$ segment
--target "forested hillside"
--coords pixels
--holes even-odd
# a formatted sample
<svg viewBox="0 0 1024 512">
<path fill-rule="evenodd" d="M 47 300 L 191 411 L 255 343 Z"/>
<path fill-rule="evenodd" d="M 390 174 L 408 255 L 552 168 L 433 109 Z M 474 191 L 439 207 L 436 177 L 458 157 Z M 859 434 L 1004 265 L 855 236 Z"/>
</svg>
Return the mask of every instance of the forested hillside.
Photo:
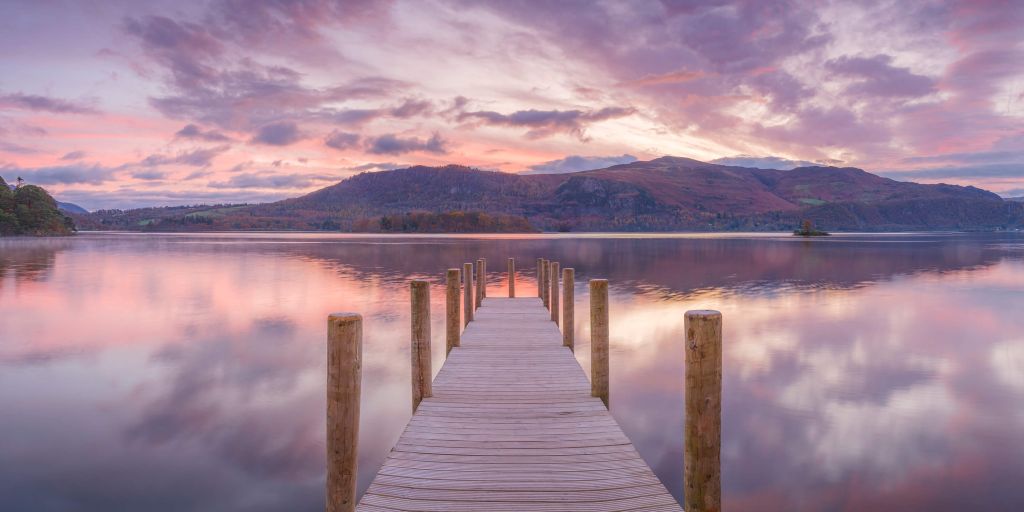
<svg viewBox="0 0 1024 512">
<path fill-rule="evenodd" d="M 709 164 L 686 158 L 664 157 L 655 160 L 618 165 L 609 168 L 565 174 L 529 175 L 483 171 L 462 166 L 416 167 L 357 175 L 304 196 L 266 204 L 99 212 L 78 218 L 88 228 L 157 230 L 234 229 L 284 229 L 346 231 L 393 230 L 392 220 L 403 226 L 402 231 L 433 230 L 460 217 L 459 231 L 504 231 L 518 225 L 546 231 L 791 231 L 807 218 L 819 229 L 871 231 L 920 230 L 987 230 L 1020 228 L 1024 219 L 1024 206 L 978 188 L 939 184 L 933 185 L 894 181 L 855 168 L 805 167 L 786 171 Z M 498 218 L 524 219 L 520 222 L 493 224 Z M 471 226 L 465 223 L 474 219 L 491 224 Z M 489 217 L 465 217 L 467 212 L 482 213 Z M 423 223 L 408 220 L 421 217 Z"/>
<path fill-rule="evenodd" d="M 43 236 L 72 234 L 75 229 L 74 221 L 58 209 L 56 201 L 42 188 L 34 185 L 20 185 L 13 188 L 0 176 L 0 236 L 24 235 Z"/>
</svg>

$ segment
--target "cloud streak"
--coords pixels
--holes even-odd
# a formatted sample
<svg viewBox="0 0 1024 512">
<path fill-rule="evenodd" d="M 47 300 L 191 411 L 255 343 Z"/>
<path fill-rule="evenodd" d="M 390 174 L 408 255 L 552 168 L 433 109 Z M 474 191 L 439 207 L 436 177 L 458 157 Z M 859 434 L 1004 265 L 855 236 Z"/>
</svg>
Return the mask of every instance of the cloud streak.
<svg viewBox="0 0 1024 512">
<path fill-rule="evenodd" d="M 530 166 L 530 170 L 523 174 L 553 174 L 579 172 L 587 170 L 600 169 L 616 165 L 625 164 L 637 161 L 635 156 L 627 154 L 616 156 L 591 156 L 571 155 L 564 158 L 550 161 Z"/>
<path fill-rule="evenodd" d="M 61 114 L 97 114 L 100 112 L 92 107 L 87 105 L 62 99 L 39 95 L 18 93 L 12 93 L 10 94 L 0 95 L 0 109 L 20 109 Z"/>
<path fill-rule="evenodd" d="M 99 185 L 114 180 L 114 170 L 97 165 L 69 165 L 65 166 L 47 166 L 35 168 L 23 168 L 11 166 L 0 166 L 0 175 L 9 176 L 21 176 L 30 184 L 48 185 L 79 184 Z"/>
<path fill-rule="evenodd" d="M 447 141 L 436 133 L 428 139 L 423 139 L 414 137 L 404 138 L 394 134 L 386 134 L 367 140 L 366 152 L 377 155 L 397 155 L 415 152 L 421 152 L 437 154 L 447 154 Z"/>
<path fill-rule="evenodd" d="M 180 152 L 174 155 L 155 154 L 147 157 L 140 162 L 139 165 L 150 167 L 178 164 L 197 167 L 207 166 L 212 162 L 214 158 L 228 150 L 231 146 L 223 145 L 211 148 L 202 148 L 189 151 Z"/>
<path fill-rule="evenodd" d="M 288 146 L 306 137 L 299 128 L 297 124 L 292 122 L 281 122 L 266 125 L 260 128 L 252 140 L 252 142 L 262 144 L 278 146 Z"/>
<path fill-rule="evenodd" d="M 585 128 L 593 123 L 629 116 L 635 113 L 635 109 L 628 107 L 606 107 L 595 111 L 571 110 L 539 110 L 533 109 L 516 111 L 509 114 L 504 114 L 492 111 L 469 111 L 458 114 L 458 121 L 484 125 L 527 128 L 526 137 L 532 139 L 544 138 L 560 133 L 572 135 L 580 139 L 586 139 Z"/>
<path fill-rule="evenodd" d="M 199 140 L 209 142 L 227 142 L 232 140 L 230 137 L 216 130 L 202 130 L 199 126 L 190 123 L 184 127 L 175 134 L 175 138 L 182 139 Z"/>
</svg>

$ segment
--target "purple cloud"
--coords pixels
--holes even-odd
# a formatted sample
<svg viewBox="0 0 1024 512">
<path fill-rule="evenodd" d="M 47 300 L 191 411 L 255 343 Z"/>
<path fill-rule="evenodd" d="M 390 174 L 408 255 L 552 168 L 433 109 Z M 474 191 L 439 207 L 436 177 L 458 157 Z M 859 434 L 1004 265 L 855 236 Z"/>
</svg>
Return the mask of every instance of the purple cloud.
<svg viewBox="0 0 1024 512">
<path fill-rule="evenodd" d="M 806 52 L 821 47 L 829 41 L 829 34 L 813 34 L 815 16 L 812 10 L 795 1 L 772 0 L 748 2 L 729 2 L 729 8 L 721 8 L 713 3 L 699 5 L 695 3 L 680 7 L 675 3 L 664 2 L 671 17 L 669 21 L 682 44 L 705 60 L 712 69 L 721 72 L 747 72 L 760 68 L 770 67 L 785 57 Z"/>
<path fill-rule="evenodd" d="M 217 70 L 204 62 L 208 59 L 219 56 L 224 52 L 224 45 L 200 24 L 189 22 L 180 22 L 164 16 L 148 16 L 140 19 L 127 18 L 124 23 L 125 32 L 138 38 L 150 55 L 169 70 L 176 85 L 180 87 L 193 87 L 216 80 Z"/>
<path fill-rule="evenodd" d="M 359 134 L 334 131 L 325 140 L 325 145 L 334 149 L 343 150 L 358 147 L 360 140 Z"/>
<path fill-rule="evenodd" d="M 157 154 L 151 155 L 142 160 L 139 165 L 150 167 L 172 164 L 188 165 L 198 167 L 209 165 L 216 156 L 228 150 L 229 146 L 225 145 L 211 148 L 203 148 L 190 151 L 181 152 L 175 155 L 163 155 Z"/>
<path fill-rule="evenodd" d="M 63 160 L 78 160 L 86 156 L 86 152 L 78 150 L 80 151 L 75 151 L 69 152 L 63 155 L 60 159 Z"/>
<path fill-rule="evenodd" d="M 48 166 L 32 168 L 27 168 L 7 165 L 0 167 L 0 174 L 22 176 L 28 183 L 44 185 L 59 184 L 83 184 L 96 185 L 105 183 L 112 180 L 115 169 L 108 168 L 96 165 L 88 166 L 78 166 L 74 165 L 64 166 Z"/>
<path fill-rule="evenodd" d="M 874 145 L 879 146 L 885 144 L 891 139 L 890 130 L 881 120 L 867 120 L 859 118 L 853 111 L 838 106 L 826 109 L 811 107 L 800 110 L 795 121 L 789 124 L 758 128 L 754 133 L 764 140 L 774 141 L 777 146 L 799 148 L 809 145 L 816 147 L 847 147 L 852 140 L 862 147 Z"/>
<path fill-rule="evenodd" d="M 98 112 L 95 108 L 65 100 L 46 96 L 17 93 L 0 95 L 0 108 L 22 109 L 55 113 L 86 114 L 97 114 Z"/>
<path fill-rule="evenodd" d="M 35 154 L 40 152 L 33 148 L 6 141 L 0 140 L 0 151 L 9 153 L 20 154 Z"/>
<path fill-rule="evenodd" d="M 325 88 L 311 88 L 302 84 L 302 74 L 289 67 L 263 64 L 250 57 L 238 58 L 228 50 L 238 49 L 248 56 L 256 47 L 274 54 L 284 46 L 296 46 L 292 50 L 301 55 L 309 54 L 312 46 L 320 46 L 333 55 L 330 45 L 321 45 L 317 29 L 322 25 L 353 22 L 387 9 L 381 2 L 334 2 L 307 0 L 298 2 L 256 1 L 222 1 L 211 2 L 204 16 L 195 21 L 178 20 L 163 16 L 146 16 L 125 19 L 123 32 L 139 41 L 146 57 L 162 71 L 170 93 L 150 98 L 150 103 L 167 117 L 210 124 L 232 130 L 252 130 L 282 119 L 324 119 L 331 115 L 360 116 L 358 112 L 339 113 L 323 108 L 326 104 L 358 98 L 385 97 L 408 84 L 381 77 L 363 77 Z M 378 112 L 368 112 L 361 115 L 372 117 Z"/>
<path fill-rule="evenodd" d="M 446 142 L 439 134 L 435 133 L 432 137 L 426 140 L 418 138 L 401 138 L 394 134 L 385 134 L 367 141 L 366 151 L 373 154 L 392 154 L 394 155 L 412 152 L 423 152 L 439 154 L 443 154 L 447 153 Z"/>
<path fill-rule="evenodd" d="M 432 104 L 427 101 L 407 99 L 400 105 L 389 109 L 388 112 L 392 117 L 403 119 L 429 114 L 433 109 Z"/>
<path fill-rule="evenodd" d="M 627 107 L 606 107 L 595 111 L 569 110 L 537 110 L 533 109 L 517 111 L 510 114 L 503 114 L 492 111 L 474 111 L 461 113 L 458 117 L 459 121 L 479 123 L 496 126 L 523 127 L 528 128 L 527 138 L 541 138 L 560 133 L 566 133 L 585 139 L 585 129 L 589 124 L 601 121 L 628 116 L 635 113 L 635 109 Z"/>
<path fill-rule="evenodd" d="M 220 0 L 212 3 L 205 17 L 205 25 L 216 28 L 217 33 L 226 40 L 232 40 L 248 46 L 265 46 L 269 40 L 273 51 L 307 57 L 312 51 L 315 55 L 338 56 L 333 46 L 321 33 L 321 27 L 354 24 L 365 26 L 376 19 L 386 17 L 392 2 L 388 0 L 347 0 L 343 1 L 317 0 L 282 1 L 277 0 Z"/>
<path fill-rule="evenodd" d="M 337 110 L 333 109 L 324 109 L 312 114 L 316 117 L 320 117 L 334 123 L 348 125 L 361 125 L 380 118 L 387 118 L 406 119 L 417 116 L 424 116 L 433 113 L 433 106 L 430 102 L 408 99 L 399 105 L 393 107 L 348 109 Z"/>
<path fill-rule="evenodd" d="M 224 142 L 231 141 L 231 138 L 218 131 L 212 130 L 203 130 L 198 126 L 194 124 L 188 124 L 175 134 L 175 138 L 186 139 L 199 140 L 211 142 Z"/>
<path fill-rule="evenodd" d="M 165 179 L 167 175 L 165 172 L 156 170 L 146 170 L 144 171 L 138 171 L 131 174 L 132 177 L 137 179 L 149 181 L 153 181 Z"/>
<path fill-rule="evenodd" d="M 596 169 L 600 169 L 616 165 L 625 164 L 638 161 L 634 155 L 624 154 L 619 156 L 589 156 L 571 155 L 561 159 L 553 160 L 530 166 L 530 170 L 522 174 L 553 174 L 577 172 Z"/>
<path fill-rule="evenodd" d="M 279 146 L 285 146 L 290 145 L 306 137 L 293 122 L 280 122 L 266 125 L 260 128 L 256 135 L 251 140 L 256 143 Z"/>
<path fill-rule="evenodd" d="M 878 174 L 895 179 L 906 180 L 913 180 L 922 178 L 935 179 L 956 179 L 967 180 L 981 178 L 1007 178 L 1024 179 L 1024 161 L 1014 163 L 1006 163 L 948 166 L 918 169 L 893 171 L 883 171 Z"/>
<path fill-rule="evenodd" d="M 846 89 L 846 93 L 857 96 L 880 97 L 916 97 L 930 94 L 936 90 L 935 82 L 929 77 L 912 73 L 908 68 L 891 66 L 892 56 L 879 54 L 869 58 L 845 56 L 825 62 L 825 69 L 837 74 L 860 79 Z"/>
<path fill-rule="evenodd" d="M 776 156 L 771 156 L 759 157 L 748 155 L 736 155 L 738 156 L 715 159 L 709 162 L 712 163 L 729 166 L 748 167 L 767 169 L 789 170 L 799 167 L 817 166 L 823 164 L 802 160 L 794 160 Z"/>
<path fill-rule="evenodd" d="M 233 176 L 225 181 L 213 182 L 208 185 L 213 188 L 307 188 L 321 183 L 337 181 L 337 177 L 320 174 L 281 174 L 274 172 L 259 172 L 255 173 L 244 173 Z"/>
<path fill-rule="evenodd" d="M 371 162 L 349 168 L 349 170 L 358 172 L 391 170 L 406 167 L 408 165 L 389 162 Z"/>
</svg>

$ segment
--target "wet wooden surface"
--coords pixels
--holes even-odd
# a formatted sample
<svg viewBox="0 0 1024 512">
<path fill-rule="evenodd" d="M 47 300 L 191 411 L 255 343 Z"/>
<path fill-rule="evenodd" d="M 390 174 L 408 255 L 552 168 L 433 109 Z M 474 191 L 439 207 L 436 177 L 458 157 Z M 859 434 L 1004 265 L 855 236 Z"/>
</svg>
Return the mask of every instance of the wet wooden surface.
<svg viewBox="0 0 1024 512">
<path fill-rule="evenodd" d="M 450 511 L 639 511 L 682 510 L 630 443 L 599 398 L 592 397 L 590 383 L 539 298 L 486 298 L 433 382 L 433 396 L 424 399 L 363 497 L 357 510 Z"/>
</svg>

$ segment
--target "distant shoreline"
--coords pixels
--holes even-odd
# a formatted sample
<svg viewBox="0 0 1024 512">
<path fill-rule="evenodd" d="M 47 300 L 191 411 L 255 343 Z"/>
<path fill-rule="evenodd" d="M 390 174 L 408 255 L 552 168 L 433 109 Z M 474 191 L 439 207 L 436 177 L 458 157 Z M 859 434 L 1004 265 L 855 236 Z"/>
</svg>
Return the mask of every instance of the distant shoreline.
<svg viewBox="0 0 1024 512">
<path fill-rule="evenodd" d="M 792 231 L 627 231 L 561 232 L 554 231 L 517 233 L 500 232 L 482 233 L 383 233 L 283 230 L 237 230 L 215 231 L 141 231 L 119 230 L 80 230 L 75 235 L 177 235 L 186 236 L 209 235 L 316 235 L 325 237 L 338 236 L 349 238 L 399 238 L 403 237 L 418 238 L 443 237 L 464 238 L 480 237 L 507 238 L 631 238 L 726 237 L 749 237 L 764 238 L 777 237 L 793 240 L 806 239 L 804 237 L 794 236 Z M 1002 233 L 1007 234 L 1024 234 L 1024 230 L 997 230 L 987 231 L 967 230 L 916 230 L 912 231 L 842 231 L 830 232 L 831 237 L 805 237 L 820 239 L 849 236 L 947 235 L 990 234 Z M 3 239 L 25 238 L 36 239 L 48 237 L 18 236 Z M 73 238 L 73 236 L 55 236 L 51 238 Z"/>
</svg>

